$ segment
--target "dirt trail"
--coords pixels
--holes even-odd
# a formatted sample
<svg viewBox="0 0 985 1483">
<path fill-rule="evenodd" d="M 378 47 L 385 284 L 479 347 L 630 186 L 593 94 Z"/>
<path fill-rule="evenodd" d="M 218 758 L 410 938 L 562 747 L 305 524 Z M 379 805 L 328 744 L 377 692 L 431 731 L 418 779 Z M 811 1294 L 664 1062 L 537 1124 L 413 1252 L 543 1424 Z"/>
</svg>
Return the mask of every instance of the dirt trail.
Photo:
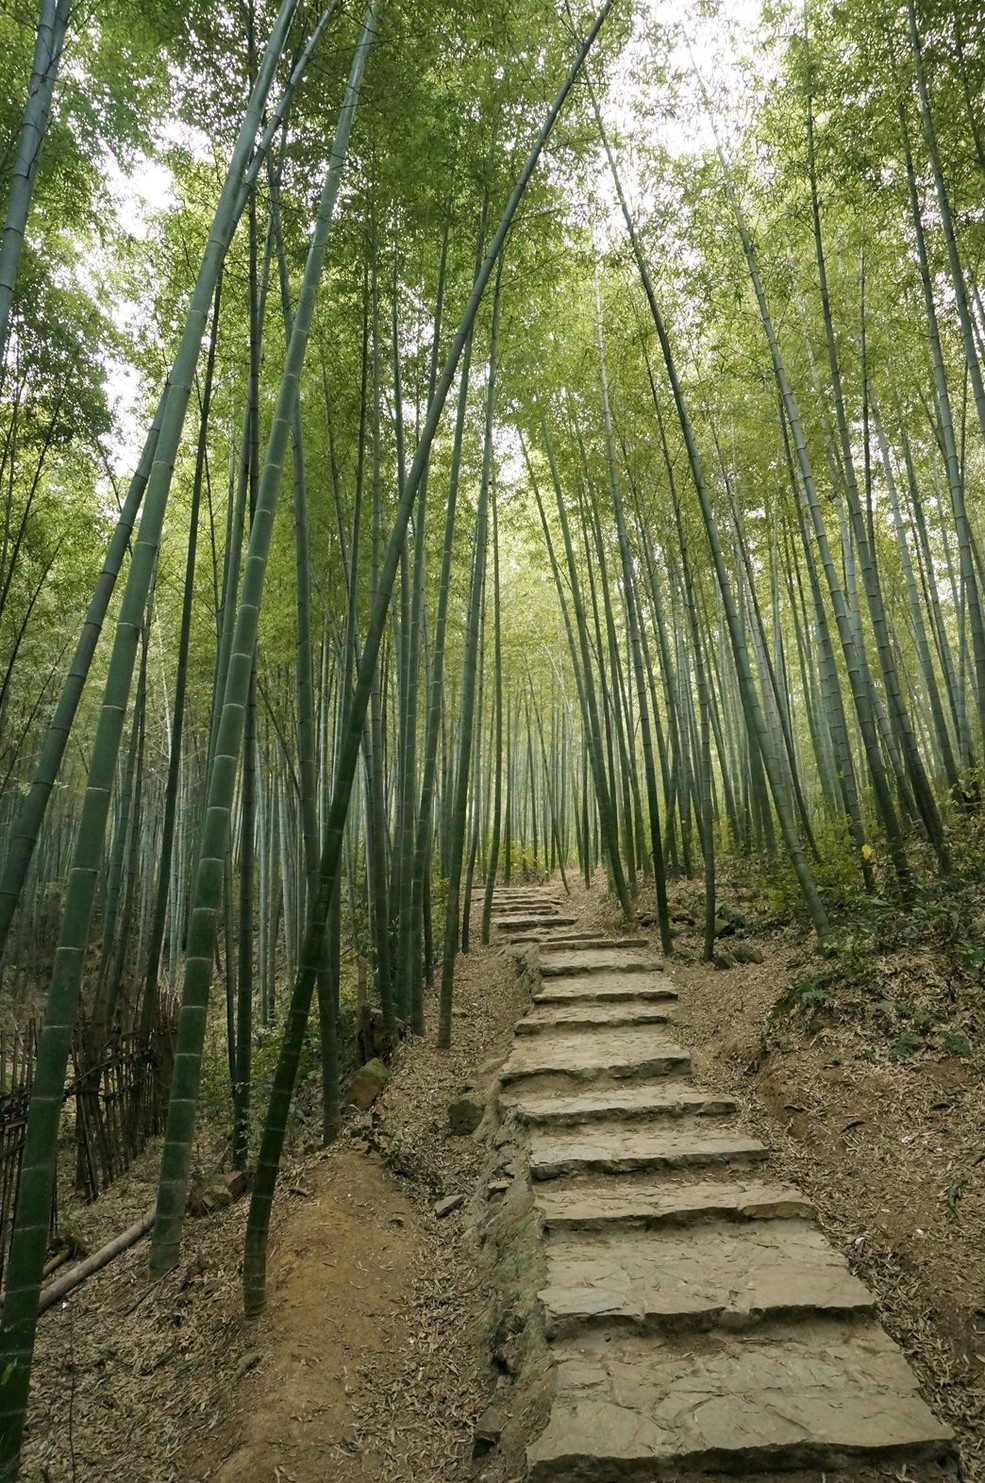
<svg viewBox="0 0 985 1483">
<path fill-rule="evenodd" d="M 362 1419 L 380 1387 L 388 1390 L 399 1380 L 399 1357 L 411 1336 L 411 1310 L 407 1300 L 423 1245 L 417 1210 L 376 1156 L 346 1148 L 309 1170 L 307 1195 L 271 1251 L 268 1279 L 268 1315 L 256 1335 L 257 1348 L 239 1363 L 248 1367 L 230 1395 L 227 1415 L 203 1445 L 189 1447 L 179 1470 L 190 1478 L 210 1478 L 222 1483 L 246 1479 L 283 1479 L 285 1483 L 320 1483 L 328 1473 L 340 1480 L 383 1477 L 389 1459 L 379 1437 L 369 1439 L 364 1451 Z"/>
</svg>

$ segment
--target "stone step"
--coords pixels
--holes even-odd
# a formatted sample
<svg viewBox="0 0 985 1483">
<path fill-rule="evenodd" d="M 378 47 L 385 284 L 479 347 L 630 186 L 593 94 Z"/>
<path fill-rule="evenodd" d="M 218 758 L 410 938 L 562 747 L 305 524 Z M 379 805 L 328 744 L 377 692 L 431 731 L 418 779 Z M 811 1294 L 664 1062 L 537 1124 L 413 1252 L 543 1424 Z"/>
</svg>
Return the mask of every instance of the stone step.
<svg viewBox="0 0 985 1483">
<path fill-rule="evenodd" d="M 513 930 L 521 931 L 536 928 L 570 927 L 575 925 L 577 918 L 558 914 L 553 911 L 535 913 L 528 910 L 498 914 L 493 918 L 492 925 L 498 933 Z"/>
<path fill-rule="evenodd" d="M 635 947 L 623 948 L 617 943 L 598 948 L 590 947 L 581 948 L 553 947 L 545 946 L 540 955 L 540 971 L 543 978 L 617 972 L 624 975 L 662 971 L 663 963 L 660 958 Z"/>
<path fill-rule="evenodd" d="M 507 892 L 495 891 L 493 897 L 493 911 L 514 909 L 556 909 L 562 904 L 561 899 L 556 896 L 544 895 L 533 892 L 519 890 Z M 473 900 L 484 900 L 484 888 L 480 887 L 473 890 Z"/>
<path fill-rule="evenodd" d="M 745 1167 L 766 1159 L 768 1151 L 759 1140 L 740 1134 L 712 1131 L 699 1120 L 688 1117 L 628 1128 L 601 1121 L 558 1132 L 534 1128 L 531 1136 L 530 1167 L 532 1179 L 540 1181 L 589 1173 L 619 1174 L 645 1170 L 669 1170 L 710 1166 Z"/>
<path fill-rule="evenodd" d="M 694 1226 L 709 1220 L 749 1221 L 812 1218 L 814 1207 L 796 1186 L 754 1181 L 661 1181 L 655 1184 L 633 1184 L 626 1179 L 588 1184 L 583 1181 L 535 1189 L 535 1207 L 548 1232 L 609 1230 L 618 1229 L 652 1230 L 668 1226 Z"/>
<path fill-rule="evenodd" d="M 576 948 L 580 952 L 587 948 L 610 948 L 613 938 L 600 936 L 592 931 L 553 931 L 551 919 L 544 919 L 544 924 L 536 930 L 523 931 L 508 940 L 513 943 L 529 943 L 537 948 Z M 646 948 L 649 937 L 620 937 L 620 946 L 627 948 Z"/>
<path fill-rule="evenodd" d="M 577 1000 L 593 1000 L 611 1002 L 634 1000 L 653 1000 L 676 1001 L 679 995 L 669 978 L 659 970 L 645 973 L 597 972 L 587 976 L 556 976 L 547 978 L 533 997 L 534 1004 L 567 1003 Z"/>
<path fill-rule="evenodd" d="M 700 1091 L 684 1084 L 660 1082 L 654 1085 L 645 1084 L 615 1087 L 572 1095 L 526 1096 L 521 1087 L 503 1091 L 501 1104 L 513 1110 L 521 1121 L 531 1124 L 558 1126 L 579 1125 L 587 1119 L 608 1120 L 622 1124 L 662 1117 L 677 1117 L 689 1114 L 710 1117 L 726 1117 L 736 1112 L 737 1105 L 733 1099 Z"/>
<path fill-rule="evenodd" d="M 536 1005 L 530 1013 L 516 1023 L 516 1035 L 538 1034 L 554 1030 L 580 1029 L 590 1031 L 608 1027 L 665 1024 L 671 1022 L 671 1014 L 666 1005 L 627 1001 L 612 1003 L 585 1001 L 567 1005 Z"/>
<path fill-rule="evenodd" d="M 623 1231 L 570 1234 L 552 1237 L 547 1248 L 547 1285 L 541 1293 L 548 1338 L 577 1334 L 588 1324 L 615 1323 L 643 1333 L 665 1329 L 724 1327 L 732 1331 L 771 1319 L 811 1316 L 872 1316 L 874 1298 L 811 1222 L 803 1219 L 734 1224 L 714 1221 L 692 1230 Z"/>
<path fill-rule="evenodd" d="M 531 1483 L 552 1479 L 599 1481 L 672 1479 L 681 1471 L 717 1470 L 758 1475 L 795 1468 L 844 1468 L 853 1462 L 947 1460 L 953 1453 L 952 1433 L 936 1419 L 918 1394 L 916 1381 L 899 1350 L 877 1325 L 810 1320 L 791 1324 L 772 1324 L 748 1334 L 633 1337 L 597 1331 L 556 1346 L 556 1391 L 547 1428 L 526 1452 Z"/>
<path fill-rule="evenodd" d="M 523 1080 L 531 1091 L 574 1090 L 572 1083 L 644 1079 L 669 1075 L 688 1075 L 690 1067 L 690 1054 L 667 1038 L 659 1026 L 599 1029 L 590 1037 L 575 1031 L 517 1037 L 500 1074 L 501 1085 L 506 1085 Z"/>
</svg>

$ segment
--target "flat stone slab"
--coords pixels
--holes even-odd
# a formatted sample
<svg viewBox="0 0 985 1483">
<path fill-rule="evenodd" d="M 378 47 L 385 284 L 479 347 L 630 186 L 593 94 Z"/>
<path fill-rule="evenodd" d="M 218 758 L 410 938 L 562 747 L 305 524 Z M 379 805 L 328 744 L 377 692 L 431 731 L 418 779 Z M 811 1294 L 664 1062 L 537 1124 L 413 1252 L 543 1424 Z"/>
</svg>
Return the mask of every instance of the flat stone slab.
<svg viewBox="0 0 985 1483">
<path fill-rule="evenodd" d="M 737 1180 L 733 1182 L 660 1183 L 645 1185 L 609 1182 L 586 1188 L 581 1185 L 535 1190 L 535 1206 L 548 1231 L 613 1229 L 617 1227 L 648 1230 L 666 1226 L 694 1225 L 709 1220 L 747 1221 L 812 1218 L 815 1209 L 799 1189 L 789 1184 Z"/>
<path fill-rule="evenodd" d="M 590 1036 L 578 1032 L 550 1033 L 518 1037 L 500 1074 L 503 1086 L 527 1077 L 552 1077 L 556 1079 L 582 1081 L 635 1078 L 689 1073 L 690 1055 L 663 1035 L 659 1026 L 648 1027 L 600 1029 Z"/>
<path fill-rule="evenodd" d="M 536 1005 L 533 1010 L 516 1024 L 515 1031 L 517 1035 L 537 1034 L 552 1030 L 583 1029 L 587 1031 L 614 1026 L 631 1026 L 669 1023 L 672 1018 L 668 1008 L 659 1001 L 655 1003 L 582 1001 L 567 1005 Z"/>
<path fill-rule="evenodd" d="M 569 947 L 596 947 L 604 945 L 604 940 L 591 933 L 570 932 L 565 929 L 556 930 L 553 926 L 551 918 L 544 918 L 542 923 L 535 928 L 514 932 L 507 939 L 510 943 L 517 944 L 525 943 L 538 946 L 546 944 Z"/>
<path fill-rule="evenodd" d="M 540 971 L 543 978 L 553 977 L 617 972 L 623 974 L 659 972 L 663 967 L 662 959 L 635 947 L 622 948 L 617 943 L 610 946 L 596 948 L 590 947 L 575 949 L 545 947 L 541 954 Z"/>
<path fill-rule="evenodd" d="M 577 919 L 572 916 L 562 916 L 552 908 L 537 912 L 527 911 L 498 914 L 494 916 L 492 924 L 497 931 L 501 933 L 511 929 L 516 930 L 550 927 L 570 927 L 575 925 Z"/>
<path fill-rule="evenodd" d="M 582 1125 L 578 1130 L 548 1131 L 535 1128 L 531 1136 L 530 1173 L 536 1181 L 588 1173 L 629 1173 L 642 1170 L 682 1169 L 720 1165 L 746 1165 L 763 1160 L 769 1151 L 759 1140 L 740 1134 L 718 1133 L 686 1117 L 651 1126 L 625 1128 L 609 1123 Z"/>
<path fill-rule="evenodd" d="M 775 1469 L 843 1467 L 852 1460 L 931 1459 L 952 1455 L 952 1433 L 936 1419 L 918 1394 L 916 1381 L 899 1350 L 876 1324 L 850 1325 L 814 1320 L 737 1335 L 688 1335 L 686 1341 L 595 1334 L 555 1347 L 557 1388 L 547 1429 L 527 1451 L 530 1480 L 649 1480 L 675 1477 L 678 1469 L 768 1472 Z"/>
<path fill-rule="evenodd" d="M 547 1286 L 539 1295 L 544 1305 L 548 1338 L 577 1333 L 584 1324 L 619 1321 L 643 1332 L 670 1326 L 722 1326 L 733 1330 L 769 1318 L 822 1314 L 826 1316 L 871 1315 L 875 1300 L 813 1224 L 805 1220 L 777 1220 L 743 1224 L 711 1223 L 686 1231 L 669 1227 L 653 1232 L 626 1231 L 574 1234 L 552 1238 L 547 1249 Z"/>
<path fill-rule="evenodd" d="M 734 1099 L 703 1092 L 684 1084 L 660 1082 L 654 1085 L 637 1085 L 621 1086 L 569 1095 L 537 1096 L 525 1095 L 519 1087 L 504 1093 L 501 1101 L 515 1111 L 519 1118 L 527 1123 L 560 1126 L 578 1125 L 589 1119 L 627 1123 L 655 1118 L 690 1115 L 714 1117 L 730 1116 L 738 1109 Z"/>
<path fill-rule="evenodd" d="M 493 912 L 516 909 L 555 910 L 562 904 L 559 897 L 543 895 L 527 891 L 503 892 L 496 891 L 493 897 Z M 484 888 L 480 887 L 473 890 L 473 899 L 484 899 Z"/>
<path fill-rule="evenodd" d="M 673 1001 L 679 996 L 670 979 L 660 971 L 630 973 L 597 971 L 585 976 L 555 976 L 547 978 L 533 998 L 534 1004 L 557 1003 L 588 999 L 613 1002 L 637 999 Z"/>
</svg>

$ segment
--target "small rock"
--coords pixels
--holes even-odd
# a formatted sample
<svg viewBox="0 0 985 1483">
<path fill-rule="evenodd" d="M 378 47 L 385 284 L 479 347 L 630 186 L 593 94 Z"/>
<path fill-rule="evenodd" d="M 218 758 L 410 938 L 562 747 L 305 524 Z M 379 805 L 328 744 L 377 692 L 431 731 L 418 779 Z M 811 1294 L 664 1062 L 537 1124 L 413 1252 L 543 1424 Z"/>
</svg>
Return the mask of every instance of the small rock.
<svg viewBox="0 0 985 1483">
<path fill-rule="evenodd" d="M 448 1107 L 448 1121 L 450 1130 L 454 1135 L 463 1136 L 470 1134 L 478 1127 L 483 1117 L 484 1109 L 481 1103 L 469 1095 L 462 1095 L 453 1100 Z"/>
<path fill-rule="evenodd" d="M 381 1059 L 371 1059 L 354 1076 L 350 1085 L 348 1101 L 362 1110 L 368 1109 L 386 1086 L 390 1075 L 388 1068 Z"/>
<path fill-rule="evenodd" d="M 498 1445 L 503 1431 L 503 1415 L 501 1409 L 494 1403 L 488 1407 L 475 1423 L 472 1458 L 477 1459 L 486 1455 Z"/>
<path fill-rule="evenodd" d="M 466 1195 L 460 1194 L 449 1196 L 437 1202 L 433 1207 L 435 1216 L 439 1219 L 443 1219 L 464 1205 Z"/>
<path fill-rule="evenodd" d="M 524 1359 L 523 1337 L 525 1325 L 525 1321 L 522 1315 L 511 1313 L 502 1316 L 491 1339 L 490 1345 L 494 1363 L 503 1375 L 517 1376 L 522 1370 Z"/>
<path fill-rule="evenodd" d="M 242 1356 L 236 1367 L 234 1375 L 234 1382 L 241 1379 L 260 1362 L 261 1354 L 257 1351 L 250 1351 Z"/>
<path fill-rule="evenodd" d="M 511 1186 L 511 1181 L 508 1179 L 496 1179 L 491 1181 L 487 1185 L 487 1192 L 490 1197 L 494 1195 L 507 1192 Z"/>
<path fill-rule="evenodd" d="M 222 1178 L 208 1182 L 201 1179 L 192 1181 L 187 1198 L 187 1211 L 194 1218 L 201 1218 L 212 1215 L 216 1210 L 232 1205 L 233 1197 Z"/>
<path fill-rule="evenodd" d="M 367 1064 L 378 1059 L 387 1063 L 392 1059 L 394 1048 L 394 1038 L 388 1030 L 383 1014 L 364 1002 L 357 1010 L 357 1047 L 360 1063 Z M 401 1033 L 398 1021 L 397 1031 L 398 1039 Z"/>
<path fill-rule="evenodd" d="M 720 949 L 714 953 L 713 961 L 713 965 L 716 970 L 726 971 L 734 966 L 736 961 L 730 952 Z"/>
<path fill-rule="evenodd" d="M 241 1170 L 228 1171 L 224 1176 L 224 1182 L 233 1202 L 237 1201 L 251 1188 L 253 1180 L 253 1171 Z"/>
</svg>

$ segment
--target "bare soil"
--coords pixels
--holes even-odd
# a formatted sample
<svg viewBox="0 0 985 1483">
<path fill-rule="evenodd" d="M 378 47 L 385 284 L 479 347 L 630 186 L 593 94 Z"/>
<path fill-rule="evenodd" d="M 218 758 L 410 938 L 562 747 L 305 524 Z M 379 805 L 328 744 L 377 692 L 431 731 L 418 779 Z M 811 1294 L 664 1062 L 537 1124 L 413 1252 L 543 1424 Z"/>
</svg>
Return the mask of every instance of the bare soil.
<svg viewBox="0 0 985 1483">
<path fill-rule="evenodd" d="M 165 1483 L 250 1479 L 252 1483 L 377 1483 L 457 1483 L 471 1477 L 474 1429 L 500 1378 L 491 1362 L 489 1296 L 475 1263 L 471 1228 L 462 1209 L 439 1220 L 433 1205 L 447 1195 L 471 1193 L 483 1158 L 479 1142 L 448 1133 L 447 1104 L 474 1083 L 477 1069 L 501 1061 L 526 998 L 512 963 L 493 951 L 463 959 L 457 983 L 453 1049 L 437 1051 L 433 1033 L 400 1045 L 389 1085 L 368 1115 L 351 1110 L 341 1139 L 327 1151 L 296 1147 L 282 1172 L 269 1264 L 267 1309 L 260 1321 L 246 1322 L 240 1304 L 241 1253 L 247 1201 L 187 1224 L 182 1264 L 160 1284 L 146 1284 L 146 1244 L 138 1246 L 91 1279 L 41 1321 L 23 1477 L 34 1483 Z M 103 1201 L 71 1215 L 72 1230 L 93 1249 L 152 1205 L 159 1150 L 151 1149 Z M 204 1136 L 198 1162 L 205 1168 L 219 1147 Z"/>
</svg>

